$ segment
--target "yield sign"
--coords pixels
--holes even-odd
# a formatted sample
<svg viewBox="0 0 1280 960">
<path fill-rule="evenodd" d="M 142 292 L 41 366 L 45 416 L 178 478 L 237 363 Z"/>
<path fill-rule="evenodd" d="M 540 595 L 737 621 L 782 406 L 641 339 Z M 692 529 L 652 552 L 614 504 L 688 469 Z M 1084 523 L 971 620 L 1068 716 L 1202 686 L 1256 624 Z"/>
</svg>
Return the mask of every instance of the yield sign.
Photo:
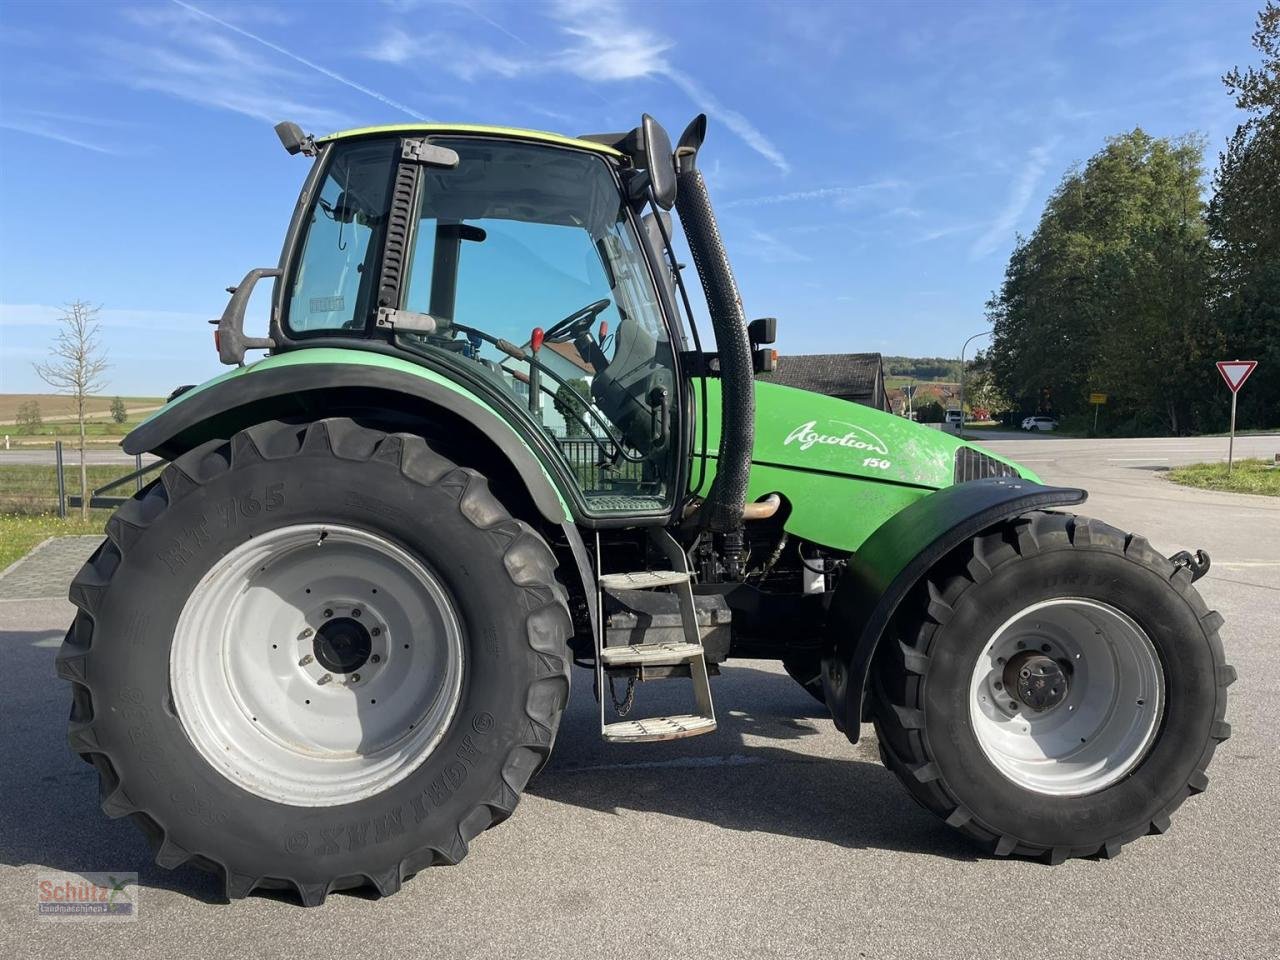
<svg viewBox="0 0 1280 960">
<path fill-rule="evenodd" d="M 1216 365 L 1220 373 L 1233 393 L 1237 392 L 1257 366 L 1257 361 L 1251 360 L 1235 360 L 1233 361 L 1218 361 Z"/>
</svg>

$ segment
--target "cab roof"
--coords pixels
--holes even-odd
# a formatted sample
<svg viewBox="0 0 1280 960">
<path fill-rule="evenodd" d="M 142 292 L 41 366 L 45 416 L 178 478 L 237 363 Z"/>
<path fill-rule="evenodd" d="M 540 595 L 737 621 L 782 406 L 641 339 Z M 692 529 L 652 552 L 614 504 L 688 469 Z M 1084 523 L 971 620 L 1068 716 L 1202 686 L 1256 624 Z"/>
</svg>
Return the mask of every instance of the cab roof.
<svg viewBox="0 0 1280 960">
<path fill-rule="evenodd" d="M 468 124 L 428 124 L 418 123 L 375 126 L 346 130 L 315 138 L 317 144 L 358 137 L 381 134 L 446 134 L 478 135 L 523 140 L 587 150 L 614 157 L 625 157 L 622 152 L 607 144 L 544 131 L 509 127 Z"/>
</svg>

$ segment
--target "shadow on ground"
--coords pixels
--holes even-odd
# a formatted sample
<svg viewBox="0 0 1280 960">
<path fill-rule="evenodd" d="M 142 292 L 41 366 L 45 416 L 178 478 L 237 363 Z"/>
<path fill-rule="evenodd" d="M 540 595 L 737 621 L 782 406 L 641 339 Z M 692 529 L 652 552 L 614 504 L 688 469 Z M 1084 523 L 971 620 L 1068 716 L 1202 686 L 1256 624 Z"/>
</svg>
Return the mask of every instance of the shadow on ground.
<svg viewBox="0 0 1280 960">
<path fill-rule="evenodd" d="M 619 745 L 601 742 L 589 671 L 574 669 L 574 692 L 551 763 L 528 788 L 529 795 L 597 811 L 642 811 L 699 821 L 732 830 L 775 834 L 855 848 L 879 848 L 971 861 L 974 851 L 933 817 L 913 806 L 895 778 L 874 759 L 874 743 L 849 744 L 834 731 L 823 709 L 782 673 L 737 665 L 713 683 L 721 724 L 716 734 L 663 744 Z M 130 822 L 108 819 L 99 809 L 97 773 L 69 750 L 65 738 L 70 693 L 53 669 L 62 630 L 0 631 L 0 647 L 7 667 L 0 674 L 0 697 L 6 734 L 0 742 L 0 799 L 0 863 L 72 872 L 136 870 L 141 886 L 171 890 L 204 902 L 222 902 L 221 880 L 190 865 L 173 872 L 156 866 L 142 833 Z M 637 712 L 684 712 L 679 695 L 687 692 L 687 682 L 642 685 L 637 694 Z"/>
<path fill-rule="evenodd" d="M 591 694 L 591 677 L 586 671 L 574 670 L 575 690 L 550 764 L 525 792 L 542 798 L 605 812 L 642 811 L 701 821 L 726 829 L 774 834 L 854 848 L 876 848 L 974 861 L 975 849 L 913 803 L 896 778 L 878 762 L 872 729 L 864 727 L 865 740 L 854 746 L 835 730 L 826 711 L 784 673 L 744 666 L 729 666 L 713 684 L 720 727 L 714 734 L 673 742 L 627 745 L 599 741 L 597 706 Z M 678 695 L 680 680 L 637 687 L 635 715 L 686 711 Z"/>
</svg>

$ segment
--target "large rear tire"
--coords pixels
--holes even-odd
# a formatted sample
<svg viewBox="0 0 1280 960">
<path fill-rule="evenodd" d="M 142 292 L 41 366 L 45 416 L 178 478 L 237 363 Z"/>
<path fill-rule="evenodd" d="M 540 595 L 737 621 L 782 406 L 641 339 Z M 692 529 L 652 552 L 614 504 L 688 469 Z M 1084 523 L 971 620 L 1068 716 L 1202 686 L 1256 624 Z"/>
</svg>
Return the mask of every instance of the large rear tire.
<svg viewBox="0 0 1280 960">
<path fill-rule="evenodd" d="M 1010 522 L 973 539 L 930 574 L 897 621 L 897 637 L 888 637 L 873 668 L 873 717 L 884 760 L 919 803 L 997 855 L 1042 856 L 1053 864 L 1076 856 L 1115 856 L 1125 844 L 1148 833 L 1164 833 L 1177 806 L 1207 786 L 1206 770 L 1218 743 L 1227 739 L 1226 688 L 1235 678 L 1217 634 L 1222 617 L 1206 608 L 1186 571 L 1154 551 L 1144 539 L 1085 518 L 1042 512 Z"/>
<path fill-rule="evenodd" d="M 384 896 L 396 892 L 404 878 L 431 864 L 459 862 L 473 837 L 511 813 L 525 784 L 547 759 L 569 692 L 569 612 L 550 548 L 530 526 L 509 516 L 480 475 L 436 455 L 419 436 L 385 434 L 337 418 L 303 425 L 269 422 L 185 453 L 107 523 L 108 538 L 75 579 L 70 594 L 79 611 L 58 656 L 58 673 L 73 683 L 70 745 L 99 770 L 102 807 L 110 817 L 131 815 L 151 840 L 161 867 L 193 862 L 221 872 L 228 897 L 244 897 L 256 887 L 293 888 L 306 906 L 319 904 L 331 890 L 371 885 Z"/>
</svg>

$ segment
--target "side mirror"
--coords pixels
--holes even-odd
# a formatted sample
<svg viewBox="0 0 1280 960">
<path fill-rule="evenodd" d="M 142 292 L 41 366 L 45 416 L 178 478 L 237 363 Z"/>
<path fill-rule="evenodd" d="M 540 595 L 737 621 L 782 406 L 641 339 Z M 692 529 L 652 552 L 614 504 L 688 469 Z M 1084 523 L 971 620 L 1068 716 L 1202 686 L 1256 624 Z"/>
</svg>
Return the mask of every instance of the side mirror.
<svg viewBox="0 0 1280 960">
<path fill-rule="evenodd" d="M 677 187 L 672 147 L 669 136 L 663 127 L 650 115 L 644 113 L 641 125 L 646 168 L 657 207 L 666 210 L 671 209 L 675 203 Z"/>
<path fill-rule="evenodd" d="M 777 319 L 772 317 L 757 319 L 748 324 L 748 338 L 753 345 L 766 345 L 774 343 L 776 339 Z"/>
</svg>

